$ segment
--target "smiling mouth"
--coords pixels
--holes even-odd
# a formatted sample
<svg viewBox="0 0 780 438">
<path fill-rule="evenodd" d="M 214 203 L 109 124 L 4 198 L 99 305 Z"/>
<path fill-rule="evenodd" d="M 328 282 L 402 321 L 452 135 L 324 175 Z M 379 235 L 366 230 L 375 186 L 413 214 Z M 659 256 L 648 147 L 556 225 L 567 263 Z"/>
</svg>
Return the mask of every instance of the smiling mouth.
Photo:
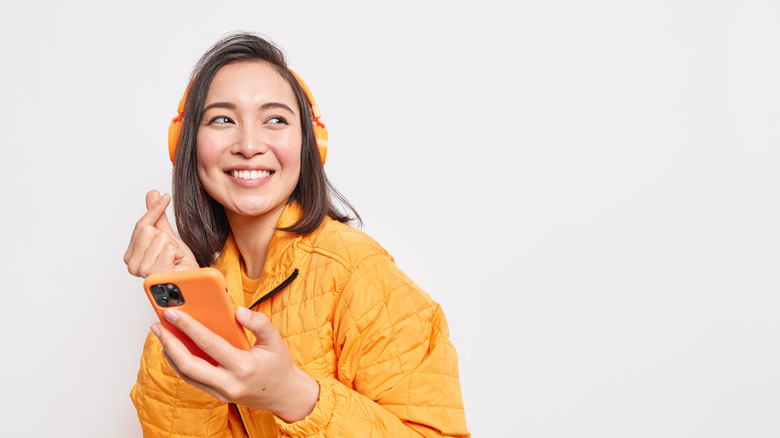
<svg viewBox="0 0 780 438">
<path fill-rule="evenodd" d="M 254 170 L 250 171 L 244 170 L 234 170 L 229 173 L 235 178 L 246 180 L 252 180 L 264 178 L 268 177 L 273 173 L 270 171 L 258 171 Z"/>
</svg>

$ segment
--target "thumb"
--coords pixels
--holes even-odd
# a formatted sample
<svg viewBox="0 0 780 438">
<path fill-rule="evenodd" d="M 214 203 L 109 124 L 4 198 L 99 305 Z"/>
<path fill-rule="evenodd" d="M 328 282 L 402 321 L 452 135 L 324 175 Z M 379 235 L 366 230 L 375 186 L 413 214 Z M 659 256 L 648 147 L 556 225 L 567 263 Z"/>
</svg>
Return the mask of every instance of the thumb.
<svg viewBox="0 0 780 438">
<path fill-rule="evenodd" d="M 147 193 L 146 200 L 145 198 L 147 210 L 151 210 L 156 208 L 160 208 L 162 209 L 157 220 L 154 224 L 154 227 L 160 230 L 175 236 L 173 229 L 169 222 L 165 211 L 167 208 L 171 200 L 170 195 L 166 194 L 161 195 L 157 190 L 152 190 Z"/>
<path fill-rule="evenodd" d="M 239 306 L 236 311 L 236 318 L 241 325 L 252 332 L 256 338 L 255 346 L 262 346 L 268 348 L 283 343 L 281 337 L 276 329 L 271 324 L 267 316 L 259 312 L 254 312 L 244 307 Z"/>
</svg>

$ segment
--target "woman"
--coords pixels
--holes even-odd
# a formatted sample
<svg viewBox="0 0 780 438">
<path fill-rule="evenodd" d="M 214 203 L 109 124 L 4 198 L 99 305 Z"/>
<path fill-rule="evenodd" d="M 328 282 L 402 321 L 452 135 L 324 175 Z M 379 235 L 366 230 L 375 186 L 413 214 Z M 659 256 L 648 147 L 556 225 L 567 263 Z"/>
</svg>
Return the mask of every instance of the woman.
<svg viewBox="0 0 780 438">
<path fill-rule="evenodd" d="M 145 436 L 361 436 L 467 436 L 455 352 L 441 308 L 396 267 L 390 255 L 368 236 L 346 224 L 351 218 L 336 209 L 334 199 L 340 201 L 357 218 L 355 211 L 330 185 L 323 171 L 326 135 L 317 108 L 304 86 L 288 68 L 280 49 L 252 34 L 236 34 L 220 41 L 200 59 L 172 130 L 173 190 L 179 239 L 164 215 L 171 198 L 153 191 L 146 196 L 147 211 L 135 226 L 124 260 L 130 273 L 143 278 L 154 273 L 214 266 L 224 274 L 237 309 L 236 318 L 256 338 L 250 351 L 236 349 L 182 312 L 168 308 L 164 316 L 220 363 L 217 367 L 189 353 L 185 346 L 160 324 L 154 324 L 145 344 L 138 380 L 131 393 Z"/>
</svg>

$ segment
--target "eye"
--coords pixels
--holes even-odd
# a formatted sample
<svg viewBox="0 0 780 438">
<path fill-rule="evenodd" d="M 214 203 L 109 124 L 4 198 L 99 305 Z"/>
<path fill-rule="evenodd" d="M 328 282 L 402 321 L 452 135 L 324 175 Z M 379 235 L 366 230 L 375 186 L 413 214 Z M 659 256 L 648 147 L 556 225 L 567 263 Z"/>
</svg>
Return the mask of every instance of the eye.
<svg viewBox="0 0 780 438">
<path fill-rule="evenodd" d="M 275 116 L 270 118 L 266 121 L 266 123 L 273 124 L 288 124 L 287 120 L 283 117 L 279 116 Z"/>
<path fill-rule="evenodd" d="M 230 118 L 223 116 L 216 116 L 209 120 L 208 125 L 215 124 L 224 124 L 233 123 L 233 122 Z"/>
</svg>

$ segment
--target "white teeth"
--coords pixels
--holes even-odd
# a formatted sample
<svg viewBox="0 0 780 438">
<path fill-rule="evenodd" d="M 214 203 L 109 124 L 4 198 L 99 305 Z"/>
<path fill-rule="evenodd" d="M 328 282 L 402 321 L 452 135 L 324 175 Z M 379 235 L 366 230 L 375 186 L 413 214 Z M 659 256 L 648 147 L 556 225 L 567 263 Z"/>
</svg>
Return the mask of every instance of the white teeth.
<svg viewBox="0 0 780 438">
<path fill-rule="evenodd" d="M 269 171 L 258 171 L 254 170 L 250 171 L 242 170 L 235 170 L 231 172 L 233 177 L 246 180 L 251 180 L 268 177 L 272 173 Z"/>
</svg>

